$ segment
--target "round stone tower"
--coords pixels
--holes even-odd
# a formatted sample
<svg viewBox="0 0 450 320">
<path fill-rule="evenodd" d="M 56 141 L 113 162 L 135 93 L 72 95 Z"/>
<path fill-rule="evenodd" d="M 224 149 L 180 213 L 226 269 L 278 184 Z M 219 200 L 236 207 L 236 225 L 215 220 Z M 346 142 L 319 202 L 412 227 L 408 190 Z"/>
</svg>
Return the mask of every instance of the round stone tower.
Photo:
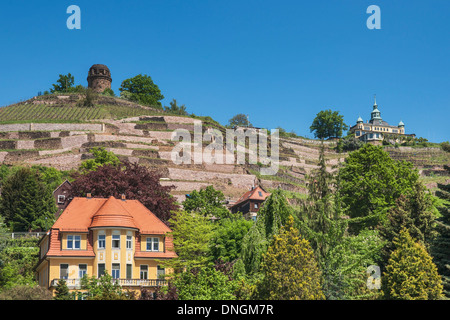
<svg viewBox="0 0 450 320">
<path fill-rule="evenodd" d="M 89 70 L 87 79 L 88 83 L 88 88 L 92 88 L 95 92 L 99 92 L 99 93 L 103 92 L 107 88 L 111 89 L 111 84 L 112 80 L 111 75 L 109 68 L 105 65 L 101 64 L 93 64 Z"/>
</svg>

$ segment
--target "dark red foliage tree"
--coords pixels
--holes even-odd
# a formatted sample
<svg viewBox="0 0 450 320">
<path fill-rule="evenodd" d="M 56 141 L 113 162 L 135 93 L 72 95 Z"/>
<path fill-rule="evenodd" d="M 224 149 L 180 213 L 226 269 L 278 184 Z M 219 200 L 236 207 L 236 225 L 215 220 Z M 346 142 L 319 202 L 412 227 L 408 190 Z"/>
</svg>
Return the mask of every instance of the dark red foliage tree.
<svg viewBox="0 0 450 320">
<path fill-rule="evenodd" d="M 128 162 L 124 162 L 118 166 L 106 165 L 102 166 L 95 170 L 83 174 L 79 173 L 75 174 L 71 192 L 73 197 L 85 197 L 89 192 L 94 197 L 107 198 L 111 196 L 120 199 L 122 194 L 126 195 L 126 199 L 134 200 L 138 200 L 166 224 L 170 217 L 173 210 L 178 210 L 178 206 L 175 199 L 169 193 L 175 186 L 162 186 L 160 183 L 161 174 L 156 171 L 149 170 L 148 168 L 140 165 Z"/>
</svg>

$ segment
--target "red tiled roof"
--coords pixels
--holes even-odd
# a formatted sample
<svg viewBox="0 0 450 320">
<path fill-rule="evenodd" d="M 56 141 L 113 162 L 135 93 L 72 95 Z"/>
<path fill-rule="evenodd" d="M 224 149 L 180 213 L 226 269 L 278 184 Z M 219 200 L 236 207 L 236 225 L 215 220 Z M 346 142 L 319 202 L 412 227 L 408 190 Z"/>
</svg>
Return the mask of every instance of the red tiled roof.
<svg viewBox="0 0 450 320">
<path fill-rule="evenodd" d="M 139 230 L 141 234 L 164 234 L 171 231 L 164 223 L 142 204 L 137 200 L 119 200 L 113 197 L 107 198 L 87 198 L 75 197 L 54 224 L 52 228 L 67 232 L 67 231 L 78 232 L 87 232 L 89 228 L 110 226 L 135 228 Z"/>
<path fill-rule="evenodd" d="M 236 201 L 236 203 L 231 207 L 233 207 L 245 201 L 250 199 L 253 200 L 260 200 L 264 201 L 269 195 L 270 197 L 270 193 L 267 193 L 262 187 L 258 186 L 248 191 Z"/>
</svg>

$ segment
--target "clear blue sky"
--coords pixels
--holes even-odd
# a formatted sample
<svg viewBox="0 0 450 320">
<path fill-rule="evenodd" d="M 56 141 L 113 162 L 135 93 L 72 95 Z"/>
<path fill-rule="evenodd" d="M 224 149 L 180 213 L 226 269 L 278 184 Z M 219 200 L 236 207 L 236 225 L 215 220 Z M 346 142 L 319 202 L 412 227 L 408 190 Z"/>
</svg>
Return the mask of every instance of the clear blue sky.
<svg viewBox="0 0 450 320">
<path fill-rule="evenodd" d="M 73 73 L 76 84 L 87 85 L 86 77 L 89 67 L 96 63 L 106 64 L 111 70 L 113 79 L 112 88 L 118 94 L 121 81 L 140 73 L 150 75 L 165 97 L 162 104 L 167 105 L 174 98 L 192 113 L 209 116 L 224 124 L 236 113 L 248 113 L 254 126 L 269 128 L 282 127 L 300 135 L 312 137 L 309 127 L 316 114 L 323 109 L 339 110 L 347 124 L 353 125 L 359 115 L 365 120 L 369 119 L 375 93 L 382 118 L 394 126 L 401 120 L 405 123 L 407 132 L 438 142 L 450 140 L 450 1 L 446 0 L 313 0 L 308 1 L 240 0 L 179 0 L 87 1 L 81 0 L 61 1 L 3 1 L 0 10 L 0 107 L 29 98 L 51 87 L 60 74 Z M 81 30 L 70 30 L 66 28 L 67 8 L 71 3 L 81 7 Z M 373 3 L 381 8 L 381 30 L 368 30 L 366 8 Z"/>
</svg>

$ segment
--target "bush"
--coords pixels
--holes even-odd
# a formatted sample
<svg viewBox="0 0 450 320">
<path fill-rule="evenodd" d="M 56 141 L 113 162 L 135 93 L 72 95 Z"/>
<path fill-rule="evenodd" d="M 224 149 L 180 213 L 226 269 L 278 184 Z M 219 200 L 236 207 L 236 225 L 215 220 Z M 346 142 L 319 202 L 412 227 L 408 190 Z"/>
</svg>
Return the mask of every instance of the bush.
<svg viewBox="0 0 450 320">
<path fill-rule="evenodd" d="M 42 287 L 38 286 L 34 286 L 20 285 L 21 286 L 16 286 L 9 289 L 3 291 L 0 295 L 0 300 L 52 300 L 53 297 L 50 291 Z"/>
<path fill-rule="evenodd" d="M 444 150 L 446 152 L 450 152 L 450 143 L 447 141 L 443 142 L 440 145 L 443 151 Z"/>
<path fill-rule="evenodd" d="M 115 95 L 114 91 L 110 88 L 106 88 L 102 93 L 103 95 L 108 96 L 114 97 Z"/>
</svg>

